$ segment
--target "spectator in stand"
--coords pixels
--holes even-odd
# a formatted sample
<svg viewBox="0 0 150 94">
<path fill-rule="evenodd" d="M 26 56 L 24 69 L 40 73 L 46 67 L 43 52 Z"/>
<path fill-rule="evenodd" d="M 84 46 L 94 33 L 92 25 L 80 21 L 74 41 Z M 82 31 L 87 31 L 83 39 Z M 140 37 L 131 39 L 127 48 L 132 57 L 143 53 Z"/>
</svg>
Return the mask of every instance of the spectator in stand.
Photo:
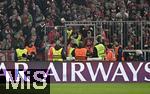
<svg viewBox="0 0 150 94">
<path fill-rule="evenodd" d="M 36 6 L 39 6 L 35 4 L 35 0 L 30 0 L 28 6 L 28 10 L 32 17 L 32 22 L 33 20 L 32 25 L 33 26 L 35 27 L 36 23 Z"/>
<path fill-rule="evenodd" d="M 87 38 L 89 36 L 87 35 L 94 36 L 93 27 L 91 26 L 84 26 L 82 27 L 81 28 L 79 32 L 81 33 L 81 34 L 83 38 Z"/>
<path fill-rule="evenodd" d="M 14 32 L 15 33 L 16 33 L 21 29 L 21 25 L 22 23 L 21 18 L 18 13 L 16 9 L 14 9 L 13 12 L 14 13 L 10 16 L 9 21 L 10 25 Z"/>
<path fill-rule="evenodd" d="M 4 15 L 2 14 L 0 10 L 0 29 L 2 31 L 2 29 L 4 29 L 4 24 L 5 24 L 5 21 L 4 21 Z M 0 33 L 0 36 L 2 35 L 2 32 Z M 2 38 L 1 36 L 0 38 Z M 2 40 L 2 39 L 1 40 Z"/>
<path fill-rule="evenodd" d="M 50 44 L 54 44 L 56 41 L 57 40 L 61 37 L 61 36 L 58 30 L 57 31 L 57 27 L 52 27 L 54 28 L 50 31 L 49 31 L 48 35 L 48 39 L 50 43 Z"/>
<path fill-rule="evenodd" d="M 2 51 L 4 50 L 2 46 L 2 42 L 0 42 L 0 58 L 1 61 L 5 61 L 5 54 L 1 52 Z"/>
<path fill-rule="evenodd" d="M 14 40 L 15 40 L 13 44 L 13 48 L 16 49 L 20 46 L 18 45 L 25 45 L 25 39 L 23 35 L 23 31 L 22 30 L 18 30 L 20 31 L 14 36 Z"/>
<path fill-rule="evenodd" d="M 46 27 L 48 27 L 48 29 L 52 29 L 52 27 L 54 27 L 54 19 L 53 19 L 49 16 L 46 17 L 46 21 L 45 21 Z M 50 27 L 50 28 L 49 28 Z"/>
<path fill-rule="evenodd" d="M 35 41 L 35 45 L 37 48 L 37 53 L 41 50 L 41 46 L 43 51 L 45 43 L 44 39 L 45 36 L 50 35 L 48 38 L 51 42 L 55 43 L 55 39 L 54 35 L 59 35 L 60 39 L 61 38 L 63 34 L 58 34 L 58 32 L 55 32 L 54 28 L 50 28 L 50 30 L 47 30 L 48 34 L 44 31 L 45 26 L 50 26 L 54 27 L 57 25 L 62 25 L 63 27 L 65 20 L 70 21 L 116 21 L 120 20 L 125 21 L 150 21 L 150 1 L 148 0 L 93 0 L 81 0 L 78 2 L 79 0 L 60 0 L 62 1 L 56 0 L 2 0 L 4 1 L 0 1 L 0 39 L 1 43 L 2 41 L 6 44 L 8 40 L 9 37 L 9 42 L 15 40 L 11 47 L 7 45 L 8 49 L 11 48 L 17 48 L 16 44 L 20 44 L 21 42 L 26 43 L 31 40 Z M 124 43 L 123 47 L 125 47 L 129 49 L 140 49 L 139 45 L 141 45 L 140 37 L 139 36 L 141 35 L 139 30 L 143 29 L 142 28 L 139 24 L 133 23 L 132 24 L 131 22 L 132 26 L 129 25 L 130 23 L 126 23 L 122 25 L 115 22 L 111 24 L 107 23 L 102 24 L 103 30 L 108 29 L 105 33 L 106 37 L 104 40 L 105 43 L 110 42 L 120 42 L 121 38 L 121 29 L 123 29 L 123 37 L 125 38 L 123 42 Z M 150 42 L 149 37 L 150 34 L 147 25 L 143 31 L 143 49 L 149 49 L 150 45 L 149 47 Z M 82 31 L 89 31 L 90 27 L 86 25 L 85 30 L 80 30 L 81 37 L 82 39 L 86 38 L 88 33 Z M 93 37 L 93 30 L 91 30 L 92 35 Z M 78 31 L 75 27 L 74 31 Z M 22 34 L 21 35 L 20 30 L 22 30 Z M 148 23 L 144 23 L 145 25 Z"/>
<path fill-rule="evenodd" d="M 144 49 L 150 49 L 150 43 L 149 45 L 150 41 L 149 38 L 150 40 L 150 25 L 146 25 L 144 31 L 143 38 L 144 46 L 143 44 Z"/>
<path fill-rule="evenodd" d="M 13 33 L 13 31 L 8 22 L 7 24 L 6 22 L 4 30 L 4 35 L 11 34 Z M 6 36 L 5 35 L 5 37 L 6 37 Z"/>
<path fill-rule="evenodd" d="M 127 20 L 128 18 L 128 13 L 127 13 L 125 8 L 121 8 L 120 10 L 121 11 L 117 13 L 116 16 L 118 19 L 119 20 Z"/>
<path fill-rule="evenodd" d="M 12 48 L 13 44 L 12 46 L 13 40 L 11 36 L 11 34 L 7 34 L 5 39 L 2 41 L 3 45 L 3 47 L 2 45 L 3 49 L 8 50 L 12 50 L 13 46 Z"/>
<path fill-rule="evenodd" d="M 35 19 L 36 27 L 40 26 L 45 19 L 45 18 L 41 12 L 41 11 L 38 5 L 36 5 L 36 10 Z"/>
<path fill-rule="evenodd" d="M 31 25 L 33 21 L 32 16 L 29 12 L 27 7 L 28 6 L 24 7 L 23 14 L 21 17 L 22 19 L 23 27 L 27 27 L 30 23 Z"/>
<path fill-rule="evenodd" d="M 20 6 L 16 3 L 16 1 L 14 0 L 13 2 L 12 0 L 9 1 L 9 0 L 7 0 L 7 3 L 5 7 L 6 8 L 6 12 L 8 17 L 12 16 L 13 13 L 13 10 L 15 10 L 18 11 L 19 13 L 21 13 L 21 9 L 20 9 Z M 18 1 L 18 0 L 17 0 Z M 10 4 L 9 4 L 10 3 Z"/>
<path fill-rule="evenodd" d="M 37 37 L 36 32 L 36 28 L 34 27 L 32 27 L 31 32 L 31 39 L 30 40 L 34 42 L 35 42 Z"/>
<path fill-rule="evenodd" d="M 32 23 L 33 21 L 32 16 L 29 12 L 28 10 L 28 6 L 26 5 L 24 8 L 23 15 L 21 16 L 22 18 L 22 22 L 23 26 L 22 24 L 23 35 L 25 39 L 25 42 L 29 41 L 31 37 L 31 33 Z"/>
</svg>

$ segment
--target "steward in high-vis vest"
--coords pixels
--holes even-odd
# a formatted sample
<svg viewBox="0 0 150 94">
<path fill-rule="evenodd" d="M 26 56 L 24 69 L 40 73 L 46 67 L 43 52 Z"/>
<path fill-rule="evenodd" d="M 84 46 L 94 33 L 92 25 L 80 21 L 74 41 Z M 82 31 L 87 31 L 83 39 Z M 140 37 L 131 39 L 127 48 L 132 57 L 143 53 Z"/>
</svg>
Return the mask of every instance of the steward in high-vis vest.
<svg viewBox="0 0 150 94">
<path fill-rule="evenodd" d="M 73 31 L 72 27 L 69 26 L 66 31 L 67 35 L 67 39 L 70 39 L 71 35 L 72 35 Z"/>
<path fill-rule="evenodd" d="M 102 43 L 100 35 L 97 39 L 98 42 L 95 46 L 93 50 L 93 57 L 97 57 L 101 60 L 104 60 L 105 58 L 106 53 L 106 49 L 104 45 Z"/>
<path fill-rule="evenodd" d="M 105 61 L 116 61 L 116 58 L 114 49 L 112 48 L 112 44 L 109 44 L 107 47 L 106 55 L 105 59 L 107 60 Z"/>
<path fill-rule="evenodd" d="M 61 46 L 60 41 L 57 41 L 55 47 L 52 48 L 52 61 L 62 61 L 66 58 L 65 55 L 64 50 Z"/>
<path fill-rule="evenodd" d="M 19 48 L 16 49 L 16 55 L 15 53 L 16 57 L 15 60 L 18 61 L 29 61 L 28 58 L 27 53 L 27 49 L 25 49 L 23 45 L 20 45 Z"/>
<path fill-rule="evenodd" d="M 30 42 L 28 45 L 28 46 L 25 47 L 27 50 L 28 59 L 31 61 L 36 60 L 36 56 L 37 52 L 36 51 L 36 47 L 34 46 L 34 42 Z"/>
<path fill-rule="evenodd" d="M 73 39 L 74 41 L 77 45 L 78 47 L 81 40 L 81 35 L 77 32 L 73 32 L 71 37 L 72 41 Z"/>
<path fill-rule="evenodd" d="M 69 61 L 74 60 L 74 58 L 72 54 L 72 53 L 77 46 L 77 45 L 74 40 L 71 40 L 71 41 L 67 48 L 67 60 L 71 60 Z"/>
<path fill-rule="evenodd" d="M 116 59 L 118 61 L 124 61 L 124 57 L 122 45 L 119 45 L 116 41 L 115 45 L 115 49 L 114 47 Z"/>
<path fill-rule="evenodd" d="M 78 48 L 74 48 L 76 49 L 72 52 L 72 56 L 74 56 L 76 60 L 87 60 L 87 56 L 89 56 L 89 53 L 85 47 L 83 47 L 83 43 L 79 43 L 79 47 Z"/>
</svg>

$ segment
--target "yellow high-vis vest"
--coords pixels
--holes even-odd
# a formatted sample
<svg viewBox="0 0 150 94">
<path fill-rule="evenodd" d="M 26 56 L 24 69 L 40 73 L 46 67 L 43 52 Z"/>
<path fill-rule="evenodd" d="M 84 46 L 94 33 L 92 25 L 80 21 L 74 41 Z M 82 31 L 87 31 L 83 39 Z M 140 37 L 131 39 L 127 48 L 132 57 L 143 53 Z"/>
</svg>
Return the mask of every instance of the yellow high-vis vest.
<svg viewBox="0 0 150 94">
<path fill-rule="evenodd" d="M 22 57 L 23 54 L 27 54 L 27 49 L 18 49 L 20 48 L 16 49 L 16 53 L 17 55 L 18 61 L 28 61 L 27 58 Z"/>
<path fill-rule="evenodd" d="M 106 53 L 105 55 L 105 50 L 106 50 L 104 45 L 103 44 L 99 44 L 95 46 L 97 50 L 98 57 L 100 60 L 104 60 Z"/>
<path fill-rule="evenodd" d="M 58 50 L 57 50 L 54 48 L 52 48 L 53 54 L 53 61 L 63 61 L 62 57 L 62 53 L 61 55 L 63 49 L 62 48 Z"/>
<path fill-rule="evenodd" d="M 68 57 L 72 57 L 72 53 L 75 48 L 70 47 L 69 49 L 68 56 Z"/>
</svg>

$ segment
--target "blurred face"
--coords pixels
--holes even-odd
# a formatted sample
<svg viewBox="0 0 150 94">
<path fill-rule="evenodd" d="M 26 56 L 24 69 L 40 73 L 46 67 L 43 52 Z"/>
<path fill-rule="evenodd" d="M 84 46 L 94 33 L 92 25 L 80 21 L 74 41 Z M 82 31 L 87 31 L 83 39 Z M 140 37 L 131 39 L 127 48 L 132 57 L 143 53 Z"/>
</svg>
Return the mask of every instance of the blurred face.
<svg viewBox="0 0 150 94">
<path fill-rule="evenodd" d="M 31 32 L 35 32 L 36 30 L 37 29 L 33 28 L 32 27 Z"/>
<path fill-rule="evenodd" d="M 87 33 L 88 38 L 89 37 L 91 37 L 91 32 L 89 30 Z"/>
<path fill-rule="evenodd" d="M 14 1 L 12 5 L 14 9 L 16 6 L 16 2 Z"/>
<path fill-rule="evenodd" d="M 73 36 L 76 38 L 78 35 L 76 31 Z"/>
<path fill-rule="evenodd" d="M 77 12 L 75 8 L 72 12 L 75 13 Z"/>
<path fill-rule="evenodd" d="M 14 10 L 13 13 L 15 16 L 19 14 L 18 13 L 17 10 Z"/>
<path fill-rule="evenodd" d="M 28 9 L 26 8 L 24 8 L 24 13 L 28 13 Z"/>
<path fill-rule="evenodd" d="M 121 13 L 125 13 L 125 11 L 126 13 L 125 8 L 121 8 Z"/>
<path fill-rule="evenodd" d="M 70 27 L 68 27 L 69 32 L 72 28 Z"/>
<path fill-rule="evenodd" d="M 9 25 L 7 25 L 6 28 L 7 31 L 9 29 Z"/>
<path fill-rule="evenodd" d="M 87 40 L 87 45 L 91 45 L 92 43 L 92 41 L 91 40 Z"/>
<path fill-rule="evenodd" d="M 0 49 L 2 49 L 2 45 L 0 43 Z"/>
<path fill-rule="evenodd" d="M 33 42 L 29 44 L 29 47 L 31 47 L 35 44 Z"/>
<path fill-rule="evenodd" d="M 111 16 L 113 19 L 116 15 L 116 13 L 112 12 L 111 15 Z"/>
<path fill-rule="evenodd" d="M 37 14 L 41 14 L 41 11 L 39 7 L 37 7 Z"/>
<path fill-rule="evenodd" d="M 1 13 L 0 15 L 0 19 L 3 19 L 3 15 Z"/>
<path fill-rule="evenodd" d="M 70 14 L 72 12 L 69 10 L 68 9 L 67 14 Z"/>
<path fill-rule="evenodd" d="M 8 39 L 12 38 L 11 37 L 11 35 L 9 34 L 5 37 Z"/>
</svg>

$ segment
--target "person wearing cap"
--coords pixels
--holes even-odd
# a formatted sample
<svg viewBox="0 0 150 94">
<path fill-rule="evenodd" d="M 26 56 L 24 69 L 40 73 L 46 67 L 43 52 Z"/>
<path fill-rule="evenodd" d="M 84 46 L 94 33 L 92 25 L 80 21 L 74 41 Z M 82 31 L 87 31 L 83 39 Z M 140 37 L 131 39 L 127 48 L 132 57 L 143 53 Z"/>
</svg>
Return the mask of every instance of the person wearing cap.
<svg viewBox="0 0 150 94">
<path fill-rule="evenodd" d="M 105 47 L 103 43 L 102 45 L 102 41 L 101 36 L 98 36 L 97 39 L 98 42 L 95 46 L 93 50 L 93 57 L 97 57 L 101 60 L 104 60 L 105 58 L 106 53 L 105 52 L 106 48 Z"/>
<path fill-rule="evenodd" d="M 61 45 L 60 41 L 58 40 L 57 39 L 55 46 L 51 48 L 52 52 L 51 51 L 52 56 L 51 54 L 52 58 L 52 61 L 62 61 L 66 59 L 66 57 L 65 52 L 62 46 Z"/>
</svg>

